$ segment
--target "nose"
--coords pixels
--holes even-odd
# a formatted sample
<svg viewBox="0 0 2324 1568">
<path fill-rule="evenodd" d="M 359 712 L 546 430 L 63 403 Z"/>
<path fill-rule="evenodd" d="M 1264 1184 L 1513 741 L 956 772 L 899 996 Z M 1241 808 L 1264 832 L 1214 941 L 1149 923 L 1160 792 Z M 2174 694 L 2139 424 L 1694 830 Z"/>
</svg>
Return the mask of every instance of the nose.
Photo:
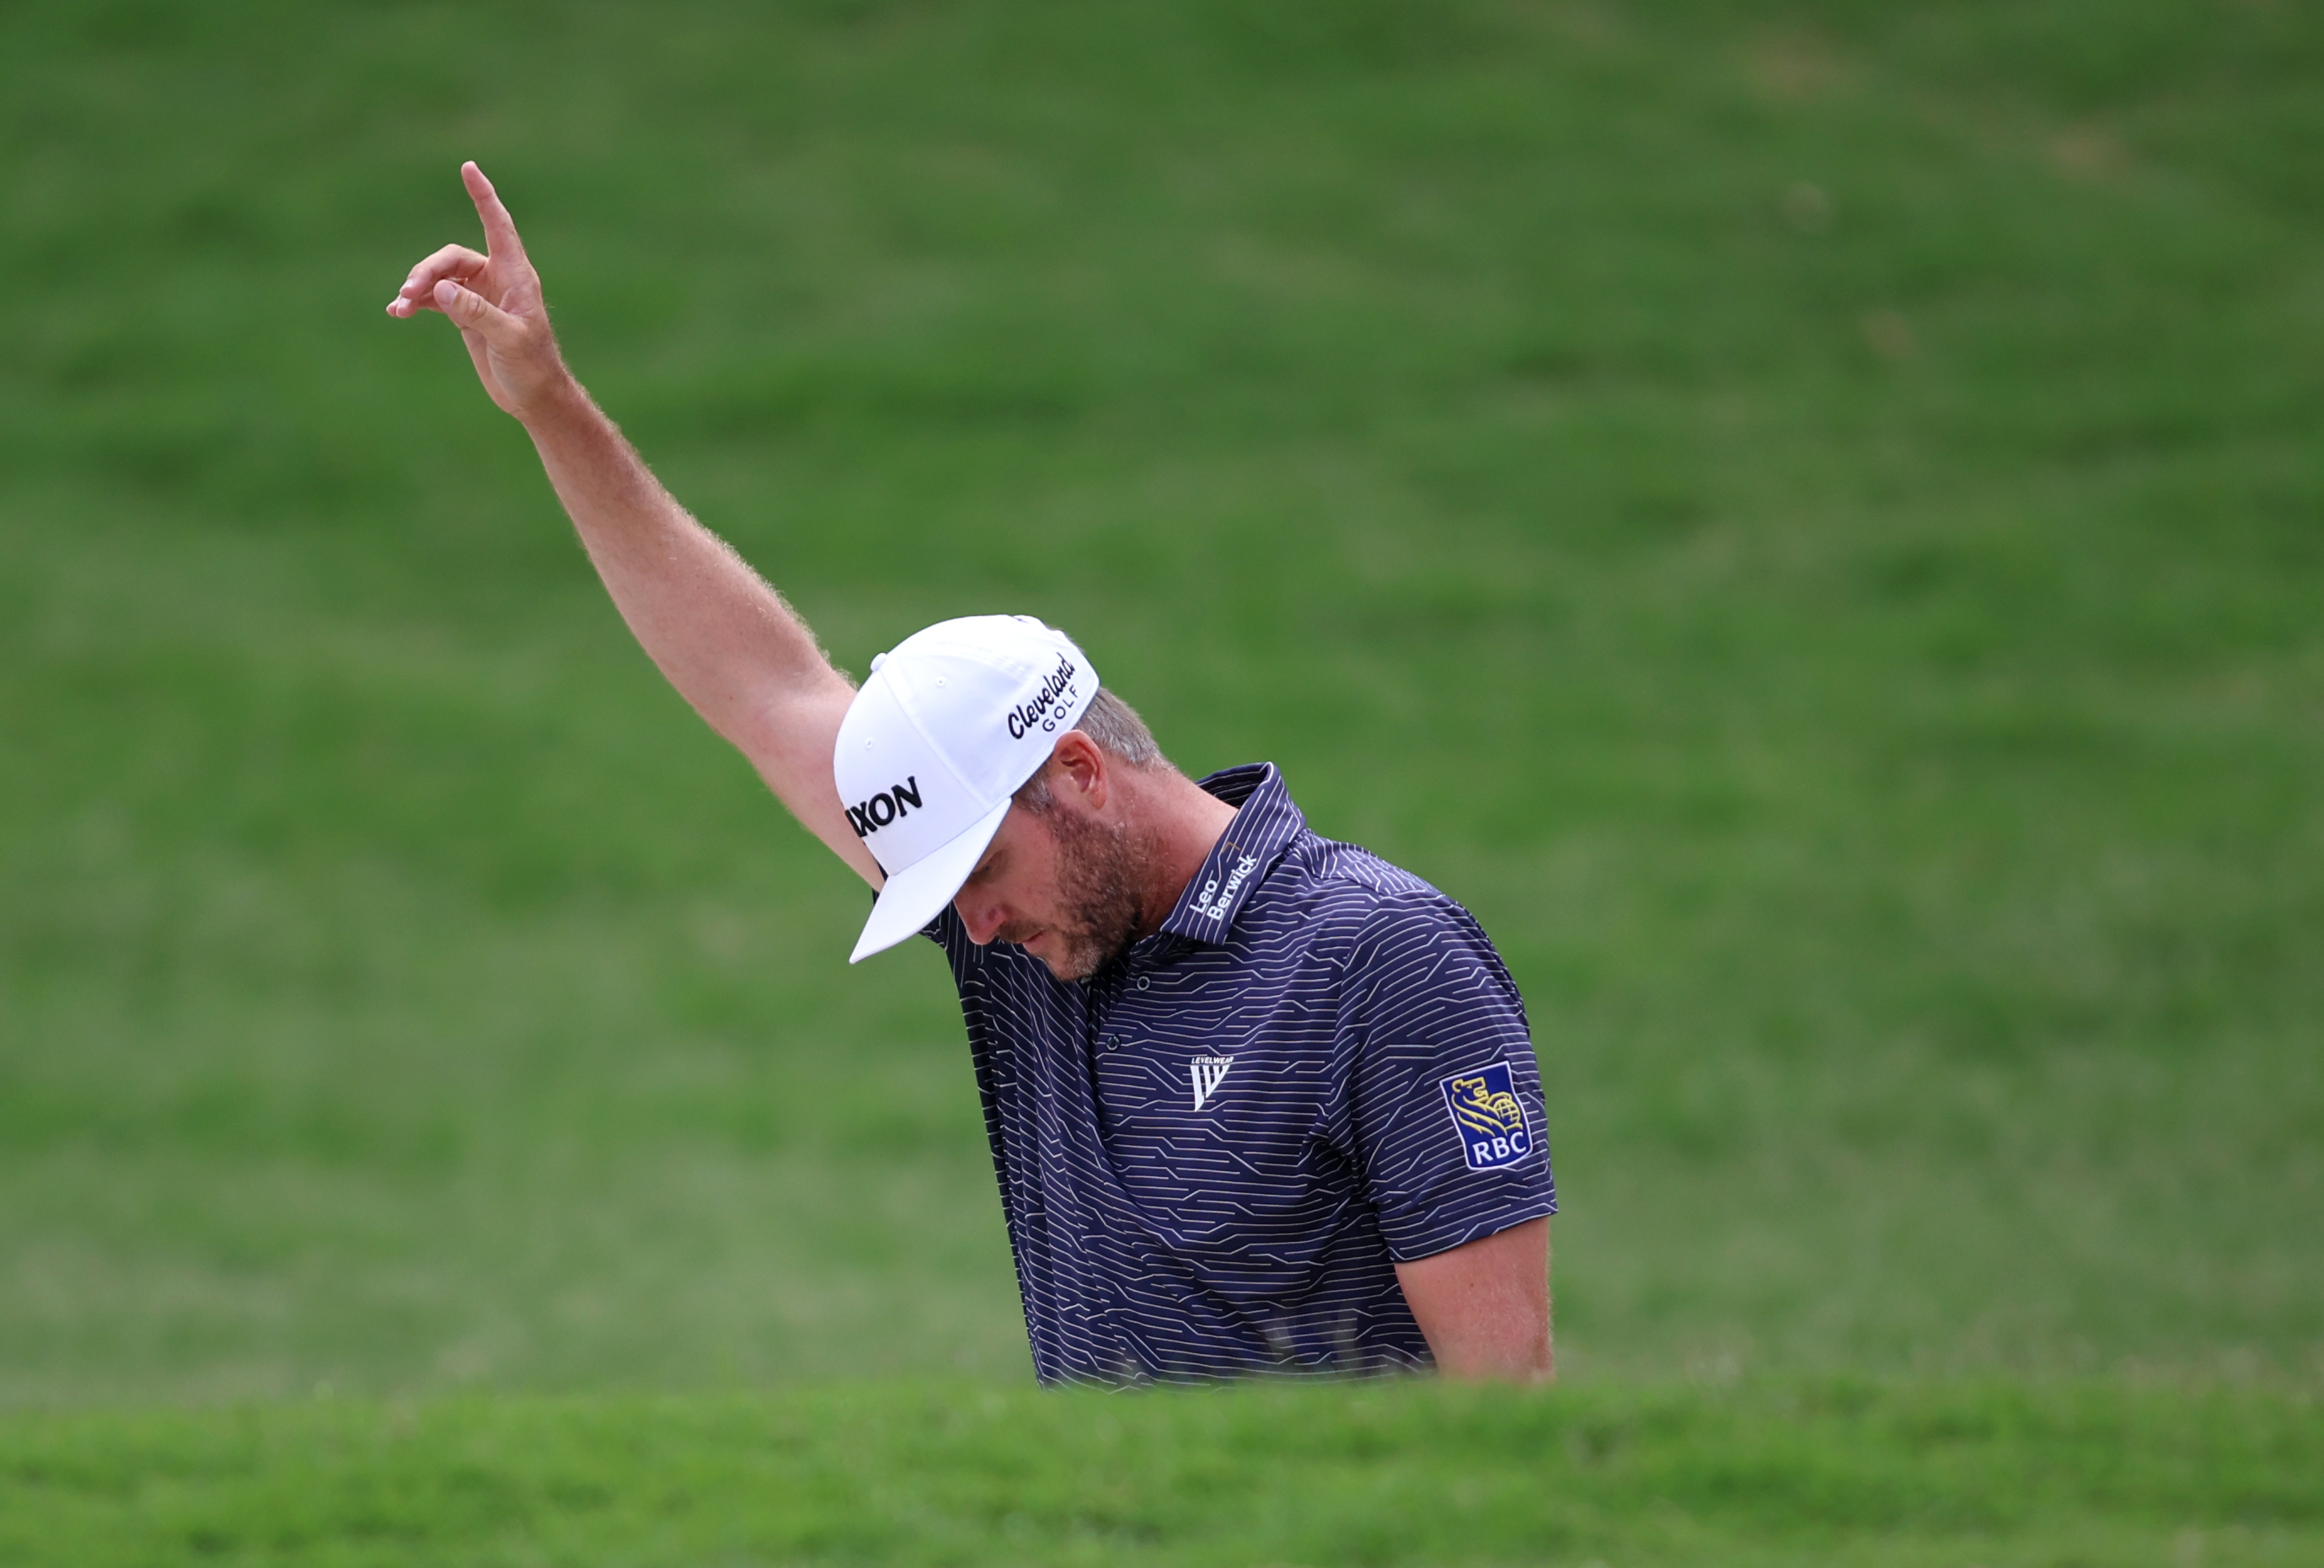
<svg viewBox="0 0 2324 1568">
<path fill-rule="evenodd" d="M 955 909 L 972 942 L 980 946 L 991 945 L 1006 920 L 1006 912 L 997 899 L 964 889 L 954 900 Z"/>
</svg>

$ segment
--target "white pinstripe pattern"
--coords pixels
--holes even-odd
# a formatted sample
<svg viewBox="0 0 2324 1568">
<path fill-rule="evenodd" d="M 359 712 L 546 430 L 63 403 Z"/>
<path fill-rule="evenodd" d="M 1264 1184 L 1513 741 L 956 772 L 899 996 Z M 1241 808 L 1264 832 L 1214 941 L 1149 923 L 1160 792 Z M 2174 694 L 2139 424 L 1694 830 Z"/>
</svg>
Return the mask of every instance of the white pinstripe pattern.
<svg viewBox="0 0 2324 1568">
<path fill-rule="evenodd" d="M 1429 1365 L 1430 1354 L 1396 1282 L 1393 1261 L 1424 1257 L 1555 1211 L 1538 1075 L 1520 997 L 1492 945 L 1465 909 L 1366 851 L 1313 835 L 1269 763 L 1213 774 L 1203 786 L 1240 809 L 1164 927 L 1087 982 L 1065 984 L 1015 945 L 974 946 L 949 909 L 928 929 L 950 958 L 964 1007 L 1038 1373 L 1044 1382 L 1189 1380 L 1251 1373 L 1360 1373 Z M 1534 1154 L 1499 1170 L 1470 1170 L 1438 1081 L 1504 1060 L 1537 1136 Z M 1235 1059 L 1203 1107 L 1195 1108 L 1190 1066 L 1196 1056 Z"/>
</svg>

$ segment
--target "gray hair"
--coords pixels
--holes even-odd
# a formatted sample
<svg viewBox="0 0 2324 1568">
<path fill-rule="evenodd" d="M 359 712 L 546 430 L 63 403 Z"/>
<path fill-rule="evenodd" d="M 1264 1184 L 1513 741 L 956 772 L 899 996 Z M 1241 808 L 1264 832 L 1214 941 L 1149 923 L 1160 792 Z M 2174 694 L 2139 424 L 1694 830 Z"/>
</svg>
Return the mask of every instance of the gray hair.
<svg viewBox="0 0 2324 1568">
<path fill-rule="evenodd" d="M 1146 724 L 1135 710 L 1110 690 L 1101 687 L 1074 726 L 1111 756 L 1143 772 L 1170 766 Z M 1046 779 L 1049 765 L 1047 761 L 1015 794 L 1014 800 L 1034 816 L 1045 815 L 1055 802 Z"/>
</svg>

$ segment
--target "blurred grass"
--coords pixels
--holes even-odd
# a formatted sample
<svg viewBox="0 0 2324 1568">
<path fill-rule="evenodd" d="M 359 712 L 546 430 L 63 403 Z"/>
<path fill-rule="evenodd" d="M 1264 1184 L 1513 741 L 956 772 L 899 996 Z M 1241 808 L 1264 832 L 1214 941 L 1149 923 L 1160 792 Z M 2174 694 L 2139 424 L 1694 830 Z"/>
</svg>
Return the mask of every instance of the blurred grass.
<svg viewBox="0 0 2324 1568">
<path fill-rule="evenodd" d="M 244 1563 L 1123 1563 L 1941 1564 L 2287 1564 L 2313 1562 L 2324 1540 L 2324 1450 L 2312 1402 L 2246 1390 L 2199 1395 L 2076 1386 L 1937 1388 L 1840 1381 L 1711 1391 L 1603 1387 L 1533 1395 L 1421 1386 L 1244 1388 L 1135 1397 L 1004 1392 L 940 1380 L 754 1396 L 526 1397 L 13 1417 L 0 1428 L 0 1549 L 26 1568 L 193 1561 Z"/>
<path fill-rule="evenodd" d="M 1531 1000 L 1561 1178 L 1560 1339 L 1569 1373 L 1727 1378 L 1763 1368 L 2313 1381 L 2324 1369 L 2324 1083 L 2323 632 L 2323 27 L 2299 7 L 2139 3 L 1921 6 L 853 4 L 657 6 L 23 5 L 0 23 L 0 1402 L 44 1404 L 485 1388 L 670 1389 L 828 1375 L 1022 1372 L 1021 1330 L 954 1005 L 933 952 L 844 965 L 862 896 L 657 682 L 574 550 L 521 434 L 485 405 L 447 332 L 378 314 L 412 259 L 473 229 L 453 170 L 479 157 L 523 223 L 576 366 L 682 495 L 783 586 L 849 667 L 938 615 L 1006 607 L 1065 624 L 1189 769 L 1276 759 L 1317 826 L 1409 864 L 1478 910 Z"/>
</svg>

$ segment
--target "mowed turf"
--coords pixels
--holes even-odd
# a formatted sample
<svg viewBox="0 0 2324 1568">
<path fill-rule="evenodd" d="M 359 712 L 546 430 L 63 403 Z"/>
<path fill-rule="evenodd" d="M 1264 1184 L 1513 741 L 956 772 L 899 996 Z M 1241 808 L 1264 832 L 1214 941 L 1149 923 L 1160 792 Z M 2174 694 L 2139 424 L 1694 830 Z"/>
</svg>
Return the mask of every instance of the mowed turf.
<svg viewBox="0 0 2324 1568">
<path fill-rule="evenodd" d="M 1610 1386 L 1537 1395 L 1417 1385 L 1252 1388 L 1137 1397 L 1013 1391 L 941 1380 L 744 1396 L 532 1397 L 17 1417 L 0 1433 L 0 1551 L 25 1568 L 189 1562 L 247 1564 L 1183 1563 L 1963 1564 L 2304 1565 L 2324 1553 L 2324 1432 L 2312 1402 L 2249 1390 L 2192 1395 L 2092 1387 L 1888 1386 L 1840 1379 L 1715 1393 Z"/>
<path fill-rule="evenodd" d="M 2313 1387 L 2324 1366 L 2324 27 L 2301 7 L 2142 3 L 1727 8 L 1609 5 L 833 4 L 807 5 L 11 5 L 0 26 L 0 1400 L 17 1406 L 748 1387 L 796 1378 L 1028 1377 L 1012 1281 L 954 1001 L 932 949 L 844 964 L 865 901 L 636 653 L 572 543 L 519 429 L 490 409 L 443 322 L 391 323 L 380 308 L 420 254 L 475 233 L 455 170 L 480 158 L 525 226 L 576 367 L 680 493 L 779 583 L 849 668 L 939 615 L 1023 610 L 1065 625 L 1189 770 L 1271 758 L 1323 833 L 1367 843 L 1475 909 L 1530 999 L 1565 1211 L 1557 1226 L 1560 1352 L 1575 1379 L 2094 1374 Z M 318 1413 L 11 1426 L 11 1444 L 300 1443 L 385 1418 Z M 426 1407 L 518 1457 L 567 1405 Z"/>
</svg>

